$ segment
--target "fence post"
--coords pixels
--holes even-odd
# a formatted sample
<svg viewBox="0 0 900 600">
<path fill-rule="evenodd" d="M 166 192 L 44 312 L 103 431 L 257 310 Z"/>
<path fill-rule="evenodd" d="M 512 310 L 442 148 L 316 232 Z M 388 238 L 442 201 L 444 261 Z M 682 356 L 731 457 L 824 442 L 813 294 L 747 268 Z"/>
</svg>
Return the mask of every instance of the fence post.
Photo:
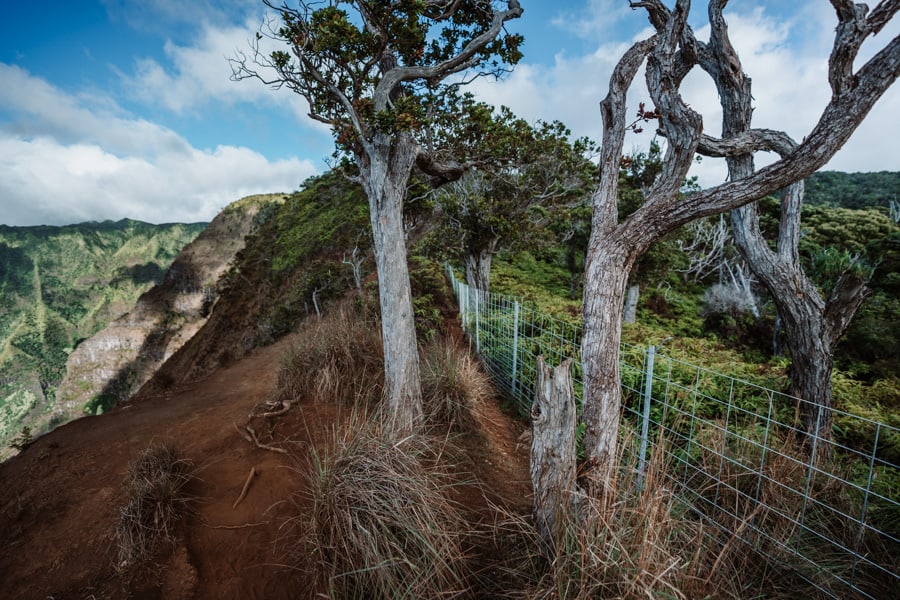
<svg viewBox="0 0 900 600">
<path fill-rule="evenodd" d="M 476 348 L 476 352 L 480 355 L 481 351 L 480 342 L 480 296 L 482 292 L 479 288 L 471 288 L 474 290 L 475 302 L 475 326 Z"/>
<path fill-rule="evenodd" d="M 651 344 L 648 348 L 646 368 L 643 411 L 641 435 L 641 440 L 637 481 L 638 490 L 642 490 L 644 473 L 646 464 L 646 455 L 648 443 L 650 412 L 650 408 L 652 393 L 655 352 L 657 348 Z"/>
<path fill-rule="evenodd" d="M 854 563 L 850 579 L 851 585 L 855 583 L 857 567 L 859 563 L 860 551 L 860 547 L 866 524 L 866 518 L 874 471 L 875 461 L 881 430 L 881 423 L 877 423 L 875 436 L 869 463 L 868 476 L 863 503 L 855 545 L 854 554 L 857 558 Z"/>
<path fill-rule="evenodd" d="M 517 378 L 517 361 L 518 353 L 519 305 L 518 300 L 514 300 L 513 340 L 512 359 L 512 381 L 511 383 L 512 395 L 514 399 L 516 398 Z"/>
<path fill-rule="evenodd" d="M 538 356 L 536 362 L 536 384 L 531 414 L 533 427 L 530 460 L 530 471 L 534 494 L 534 507 L 533 514 L 538 531 L 551 553 L 555 554 L 557 544 L 564 539 L 562 533 L 571 511 L 575 487 L 577 455 L 576 442 L 576 413 L 572 369 L 572 359 L 566 359 L 555 369 L 545 363 L 542 356 Z"/>
</svg>

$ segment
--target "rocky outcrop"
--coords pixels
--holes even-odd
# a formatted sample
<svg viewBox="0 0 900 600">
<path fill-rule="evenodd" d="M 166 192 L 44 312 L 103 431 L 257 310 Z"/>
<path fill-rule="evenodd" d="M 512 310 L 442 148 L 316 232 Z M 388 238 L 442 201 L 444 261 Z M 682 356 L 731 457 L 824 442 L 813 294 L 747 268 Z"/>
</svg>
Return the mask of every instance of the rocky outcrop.
<svg viewBox="0 0 900 600">
<path fill-rule="evenodd" d="M 218 298 L 218 282 L 227 270 L 232 259 L 244 247 L 244 239 L 261 207 L 285 199 L 282 193 L 246 197 L 226 207 L 195 240 L 181 251 L 169 269 L 163 282 L 142 295 L 133 309 L 78 346 L 68 358 L 65 376 L 59 387 L 56 407 L 51 418 L 55 424 L 90 414 L 97 414 L 127 398 L 152 376 L 158 368 L 201 328 L 209 316 Z"/>
</svg>

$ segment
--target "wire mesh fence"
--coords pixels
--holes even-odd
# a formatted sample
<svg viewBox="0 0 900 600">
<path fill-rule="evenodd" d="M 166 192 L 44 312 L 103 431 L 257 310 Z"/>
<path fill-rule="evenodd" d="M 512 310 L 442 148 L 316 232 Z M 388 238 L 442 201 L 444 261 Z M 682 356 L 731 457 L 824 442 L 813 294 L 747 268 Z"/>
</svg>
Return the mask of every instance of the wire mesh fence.
<svg viewBox="0 0 900 600">
<path fill-rule="evenodd" d="M 786 394 L 660 354 L 654 346 L 644 347 L 623 344 L 619 352 L 624 407 L 622 416 L 639 435 L 626 441 L 625 468 L 637 469 L 639 482 L 649 454 L 655 447 L 665 454 L 668 484 L 689 511 L 722 531 L 725 539 L 743 542 L 768 558 L 772 565 L 789 565 L 795 574 L 831 598 L 894 598 L 900 585 L 900 429 L 834 409 L 825 411 Z M 581 398 L 581 326 L 545 315 L 519 298 L 475 290 L 457 279 L 448 266 L 448 275 L 459 303 L 461 322 L 496 385 L 511 397 L 523 415 L 529 414 L 534 391 L 536 357 L 541 354 L 550 365 L 572 357 L 576 397 Z M 803 413 L 833 419 L 836 436 L 822 437 L 807 433 L 801 423 Z"/>
</svg>

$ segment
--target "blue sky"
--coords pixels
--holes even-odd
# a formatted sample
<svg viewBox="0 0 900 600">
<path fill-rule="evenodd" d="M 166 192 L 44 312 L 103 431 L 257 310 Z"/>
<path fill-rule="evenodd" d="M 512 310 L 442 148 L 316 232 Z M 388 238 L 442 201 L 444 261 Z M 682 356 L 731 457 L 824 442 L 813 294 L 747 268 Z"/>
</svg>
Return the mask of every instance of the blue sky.
<svg viewBox="0 0 900 600">
<path fill-rule="evenodd" d="M 293 191 L 309 176 L 324 171 L 333 146 L 329 131 L 307 119 L 303 99 L 287 90 L 271 91 L 255 81 L 231 82 L 228 59 L 252 37 L 263 19 L 263 3 L 257 0 L 50 0 L 38 3 L 7 3 L 0 25 L 0 223 L 11 225 L 61 224 L 128 217 L 153 222 L 209 220 L 228 203 L 251 193 Z M 524 118 L 564 121 L 576 134 L 601 139 L 598 103 L 604 96 L 610 70 L 630 42 L 649 33 L 645 14 L 629 9 L 627 0 L 520 0 L 526 13 L 508 27 L 525 35 L 524 59 L 510 76 L 498 83 L 480 79 L 471 88 L 480 98 L 495 105 L 506 104 Z M 731 0 L 726 11 L 732 38 L 753 81 L 756 103 L 754 126 L 783 129 L 798 139 L 808 133 L 829 97 L 825 68 L 836 20 L 828 0 L 780 1 Z M 897 144 L 900 86 L 895 86 L 876 106 L 874 113 L 826 168 L 847 171 L 899 170 Z M 704 115 L 707 131 L 717 131 L 720 114 L 712 83 L 691 74 L 684 88 L 687 101 Z M 724 165 L 705 159 L 695 173 L 709 186 L 724 180 Z M 900 24 L 893 23 L 864 48 L 864 56 L 900 32 Z M 692 22 L 700 37 L 704 37 L 705 2 L 696 1 Z M 631 138 L 626 149 L 646 147 L 650 132 Z M 631 95 L 635 107 L 647 94 L 637 87 Z"/>
</svg>

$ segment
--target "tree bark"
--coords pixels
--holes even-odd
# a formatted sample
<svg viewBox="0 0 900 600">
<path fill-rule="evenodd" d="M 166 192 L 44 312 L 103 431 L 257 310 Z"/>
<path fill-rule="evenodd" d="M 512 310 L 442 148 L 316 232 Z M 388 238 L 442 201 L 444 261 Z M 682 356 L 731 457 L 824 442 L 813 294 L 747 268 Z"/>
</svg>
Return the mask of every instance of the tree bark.
<svg viewBox="0 0 900 600">
<path fill-rule="evenodd" d="M 623 299 L 628 283 L 628 277 L 635 258 L 620 247 L 614 249 L 613 243 L 608 242 L 589 248 L 585 271 L 590 274 L 585 281 L 583 312 L 584 322 L 582 341 L 584 400 L 581 418 L 585 425 L 584 447 L 592 473 L 590 484 L 595 495 L 612 486 L 614 481 L 621 402 L 621 392 L 619 350 L 621 341 L 621 327 L 624 310 Z"/>
<path fill-rule="evenodd" d="M 798 399 L 802 426 L 809 435 L 827 442 L 832 439 L 831 380 L 835 347 L 867 294 L 868 290 L 861 278 L 844 275 L 827 299 L 823 298 L 816 286 L 804 273 L 799 257 L 791 230 L 799 231 L 799 205 L 790 210 L 783 208 L 777 251 L 773 252 L 759 230 L 755 203 L 732 213 L 736 245 L 756 276 L 769 290 L 778 311 L 791 358 L 791 376 L 790 393 Z M 800 196 L 789 188 L 785 193 L 782 203 L 800 202 Z M 828 443 L 816 443 L 818 460 L 827 455 Z"/>
<path fill-rule="evenodd" d="M 575 489 L 576 463 L 576 410 L 570 358 L 557 367 L 551 369 L 539 355 L 536 366 L 537 377 L 532 415 L 533 430 L 530 469 L 534 492 L 534 517 L 538 531 L 551 553 L 555 554 L 557 545 L 561 540 L 572 506 L 572 493 Z"/>
<path fill-rule="evenodd" d="M 490 291 L 490 277 L 492 258 L 496 251 L 498 240 L 494 239 L 489 242 L 488 247 L 479 251 L 470 253 L 465 257 L 465 269 L 466 281 L 469 286 L 486 292 Z"/>
<path fill-rule="evenodd" d="M 404 199 L 408 180 L 417 152 L 416 144 L 406 135 L 376 134 L 370 152 L 359 160 L 362 175 L 361 179 L 369 200 L 374 252 L 378 276 L 385 368 L 385 396 L 387 407 L 387 421 L 391 428 L 401 434 L 413 432 L 421 422 L 423 413 L 417 344 L 403 224 L 402 204 Z"/>
<path fill-rule="evenodd" d="M 640 284 L 632 283 L 634 284 L 629 285 L 626 292 L 623 322 L 626 323 L 635 323 L 637 310 L 640 294 Z"/>
</svg>

